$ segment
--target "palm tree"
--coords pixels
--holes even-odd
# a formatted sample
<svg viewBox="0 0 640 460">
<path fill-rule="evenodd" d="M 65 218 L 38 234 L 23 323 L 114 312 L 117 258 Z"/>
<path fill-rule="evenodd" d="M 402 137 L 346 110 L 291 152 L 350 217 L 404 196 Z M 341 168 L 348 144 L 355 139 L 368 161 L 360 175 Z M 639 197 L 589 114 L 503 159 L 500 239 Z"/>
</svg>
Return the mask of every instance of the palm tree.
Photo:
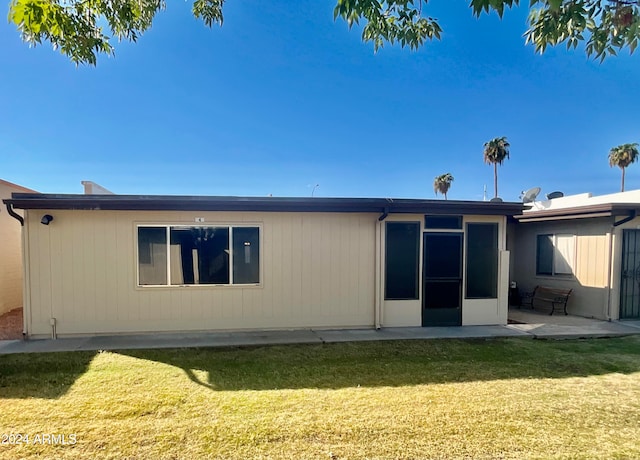
<svg viewBox="0 0 640 460">
<path fill-rule="evenodd" d="M 612 148 L 609 153 L 609 163 L 611 167 L 616 166 L 622 169 L 621 192 L 624 192 L 625 180 L 625 169 L 631 164 L 637 161 L 639 153 L 638 148 L 638 143 L 632 143 L 630 144 L 625 144 Z"/>
<path fill-rule="evenodd" d="M 447 194 L 450 188 L 454 178 L 450 173 L 446 173 L 435 177 L 433 185 L 436 196 L 439 193 L 443 194 L 446 201 L 447 197 Z"/>
<path fill-rule="evenodd" d="M 509 158 L 509 149 L 510 145 L 505 136 L 501 137 L 495 138 L 484 144 L 484 161 L 485 163 L 494 165 L 494 185 L 495 197 L 498 198 L 498 189 L 497 166 L 498 164 L 502 164 L 504 160 Z"/>
</svg>

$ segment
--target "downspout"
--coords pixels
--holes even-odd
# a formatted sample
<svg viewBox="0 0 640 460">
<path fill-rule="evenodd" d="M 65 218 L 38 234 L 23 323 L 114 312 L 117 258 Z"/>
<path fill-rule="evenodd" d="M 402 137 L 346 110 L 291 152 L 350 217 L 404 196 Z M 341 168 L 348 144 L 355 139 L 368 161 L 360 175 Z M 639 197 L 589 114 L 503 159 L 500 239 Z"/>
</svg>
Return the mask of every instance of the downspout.
<svg viewBox="0 0 640 460">
<path fill-rule="evenodd" d="M 8 214 L 20 222 L 21 226 L 24 227 L 24 218 L 18 214 L 14 211 L 12 205 L 8 203 L 6 203 L 6 207 Z"/>
<path fill-rule="evenodd" d="M 378 221 L 381 222 L 385 220 L 389 213 L 389 208 L 387 207 L 386 206 L 383 210 L 382 214 L 379 216 Z"/>
<path fill-rule="evenodd" d="M 606 306 L 605 317 L 607 321 L 611 321 L 611 297 L 612 285 L 613 269 L 612 265 L 613 261 L 613 235 L 615 228 L 615 224 L 611 226 L 608 238 L 607 270 L 607 302 Z"/>
<path fill-rule="evenodd" d="M 375 254 L 375 263 L 374 308 L 374 325 L 376 330 L 381 329 L 382 325 L 382 228 L 383 222 L 387 217 L 390 209 L 386 206 L 383 210 L 376 223 L 376 232 L 375 237 L 376 241 Z"/>
<path fill-rule="evenodd" d="M 611 321 L 611 301 L 612 303 L 611 295 L 613 280 L 613 240 L 615 229 L 620 226 L 634 219 L 637 214 L 636 210 L 631 210 L 628 216 L 619 221 L 615 221 L 615 218 L 610 230 L 608 245 L 608 264 L 607 271 L 608 269 L 607 278 L 607 294 L 606 317 L 607 321 Z"/>
</svg>

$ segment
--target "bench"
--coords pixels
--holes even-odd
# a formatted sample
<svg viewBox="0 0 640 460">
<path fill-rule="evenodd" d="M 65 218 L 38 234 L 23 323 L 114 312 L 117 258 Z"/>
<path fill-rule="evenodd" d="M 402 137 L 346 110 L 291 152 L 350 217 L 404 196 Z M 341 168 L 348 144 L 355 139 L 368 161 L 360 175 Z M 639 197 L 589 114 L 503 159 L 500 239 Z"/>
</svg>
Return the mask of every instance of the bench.
<svg viewBox="0 0 640 460">
<path fill-rule="evenodd" d="M 573 289 L 565 289 L 553 288 L 537 285 L 533 292 L 522 294 L 521 299 L 522 298 L 521 304 L 530 306 L 532 310 L 536 301 L 541 302 L 545 302 L 551 305 L 551 310 L 550 315 L 552 315 L 556 307 L 562 306 L 564 310 L 564 314 L 568 316 L 567 309 L 567 303 L 572 290 Z"/>
</svg>

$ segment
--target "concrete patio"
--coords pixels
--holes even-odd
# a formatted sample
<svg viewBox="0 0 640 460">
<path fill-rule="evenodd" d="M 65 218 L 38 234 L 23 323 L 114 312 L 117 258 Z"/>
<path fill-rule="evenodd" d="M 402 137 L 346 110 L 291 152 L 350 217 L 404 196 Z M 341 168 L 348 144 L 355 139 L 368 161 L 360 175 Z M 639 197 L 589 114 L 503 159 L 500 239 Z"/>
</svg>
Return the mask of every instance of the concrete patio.
<svg viewBox="0 0 640 460">
<path fill-rule="evenodd" d="M 520 309 L 511 307 L 509 311 L 510 328 L 531 334 L 536 338 L 572 338 L 605 337 L 634 334 L 640 333 L 640 321 L 607 321 L 571 315 L 557 314 L 551 315 L 547 313 L 529 309 Z"/>
<path fill-rule="evenodd" d="M 419 327 L 371 329 L 295 330 L 261 331 L 165 333 L 61 338 L 55 340 L 49 339 L 25 340 L 0 340 L 0 354 L 55 352 L 69 351 L 165 348 L 217 347 L 261 346 L 285 344 L 316 344 L 344 342 L 392 340 L 465 339 L 486 339 L 512 337 L 535 339 L 568 339 L 622 336 L 640 334 L 640 321 L 609 322 L 572 316 L 556 315 L 550 316 L 532 310 L 510 310 L 510 320 L 520 323 L 503 326 Z"/>
</svg>

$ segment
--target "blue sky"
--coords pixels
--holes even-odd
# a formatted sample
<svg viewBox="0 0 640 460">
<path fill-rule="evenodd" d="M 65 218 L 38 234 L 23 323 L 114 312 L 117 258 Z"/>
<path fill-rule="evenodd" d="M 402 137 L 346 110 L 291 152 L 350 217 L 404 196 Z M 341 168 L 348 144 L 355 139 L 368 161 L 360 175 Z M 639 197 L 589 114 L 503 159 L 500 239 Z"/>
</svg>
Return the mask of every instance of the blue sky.
<svg viewBox="0 0 640 460">
<path fill-rule="evenodd" d="M 189 2 L 171 2 L 137 44 L 116 44 L 116 58 L 100 58 L 97 67 L 76 67 L 47 44 L 33 49 L 22 43 L 14 26 L 0 21 L 0 79 L 3 85 L 0 122 L 0 178 L 48 193 L 82 193 L 81 180 L 93 180 L 117 193 L 273 196 L 309 196 L 317 183 L 316 196 L 435 198 L 432 185 L 435 176 L 449 171 L 455 177 L 449 199 L 482 200 L 484 184 L 490 198 L 493 193 L 493 169 L 482 160 L 483 143 L 496 136 L 508 136 L 512 156 L 499 170 L 499 196 L 515 202 L 522 190 L 540 185 L 543 194 L 551 192 L 608 194 L 619 190 L 620 170 L 608 167 L 607 155 L 611 146 L 640 141 L 640 56 L 624 53 L 601 64 L 587 59 L 582 50 L 551 49 L 541 56 L 523 42 L 527 8 L 508 11 L 501 22 L 495 15 L 474 19 L 466 1 L 432 0 L 428 12 L 439 19 L 444 29 L 443 41 L 430 43 L 417 52 L 388 45 L 375 55 L 372 45 L 361 43 L 359 30 L 349 31 L 344 21 L 333 22 L 333 0 L 275 0 L 267 2 L 229 0 L 225 6 L 225 26 L 209 30 L 191 16 Z M 627 169 L 627 190 L 640 188 L 640 164 Z"/>
</svg>

